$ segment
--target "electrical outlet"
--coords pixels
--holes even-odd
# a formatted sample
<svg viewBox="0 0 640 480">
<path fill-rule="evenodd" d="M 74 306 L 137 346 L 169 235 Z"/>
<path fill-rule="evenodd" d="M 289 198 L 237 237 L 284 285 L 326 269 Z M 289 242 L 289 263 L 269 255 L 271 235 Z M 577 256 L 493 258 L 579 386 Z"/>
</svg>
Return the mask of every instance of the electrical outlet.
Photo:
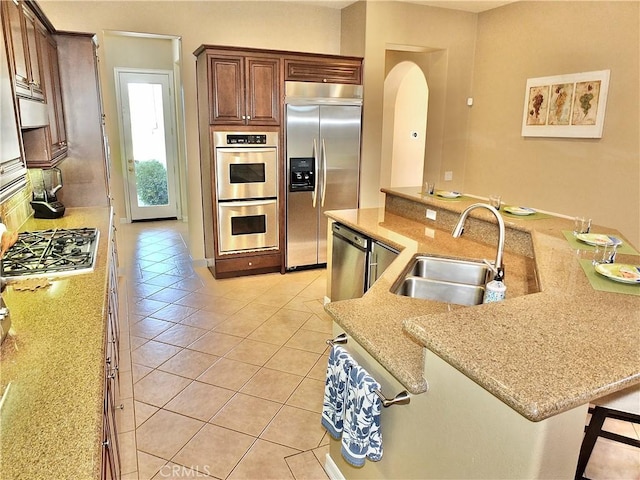
<svg viewBox="0 0 640 480">
<path fill-rule="evenodd" d="M 436 219 L 437 212 L 433 210 L 429 209 L 426 209 L 426 218 L 435 221 Z"/>
<path fill-rule="evenodd" d="M 444 180 L 447 181 L 452 181 L 453 177 L 453 172 L 451 171 L 445 171 L 444 174 Z"/>
</svg>

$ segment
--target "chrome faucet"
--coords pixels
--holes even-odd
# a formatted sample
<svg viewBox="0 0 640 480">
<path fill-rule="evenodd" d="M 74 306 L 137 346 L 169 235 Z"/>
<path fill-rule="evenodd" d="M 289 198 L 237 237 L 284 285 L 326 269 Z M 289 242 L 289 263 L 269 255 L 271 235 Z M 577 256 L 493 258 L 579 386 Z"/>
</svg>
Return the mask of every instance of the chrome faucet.
<svg viewBox="0 0 640 480">
<path fill-rule="evenodd" d="M 497 248 L 495 263 L 494 267 L 498 271 L 503 272 L 502 260 L 505 240 L 505 227 L 503 219 L 499 212 L 492 206 L 483 203 L 477 203 L 471 205 L 464 210 L 452 232 L 452 237 L 457 238 L 462 235 L 464 228 L 464 224 L 469 213 L 476 208 L 484 208 L 493 213 L 497 220 L 499 229 L 499 238 Z"/>
</svg>

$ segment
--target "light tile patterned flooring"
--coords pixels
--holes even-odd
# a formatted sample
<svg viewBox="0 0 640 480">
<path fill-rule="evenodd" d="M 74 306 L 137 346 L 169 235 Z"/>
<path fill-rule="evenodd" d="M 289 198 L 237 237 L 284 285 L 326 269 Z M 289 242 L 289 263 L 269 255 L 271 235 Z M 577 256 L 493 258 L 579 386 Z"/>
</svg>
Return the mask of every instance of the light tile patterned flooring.
<svg viewBox="0 0 640 480">
<path fill-rule="evenodd" d="M 215 280 L 206 268 L 194 269 L 186 247 L 187 225 L 177 220 L 120 225 L 118 230 L 121 318 L 120 398 L 124 408 L 117 412 L 123 479 L 217 478 L 222 479 L 328 479 L 322 467 L 328 448 L 328 438 L 320 423 L 327 350 L 325 340 L 331 336 L 331 321 L 322 308 L 325 291 L 325 269 Z M 640 450 L 604 439 L 599 439 L 585 475 L 593 480 L 608 479 L 640 480 Z M 605 427 L 640 440 L 640 426 L 608 420 Z"/>
<path fill-rule="evenodd" d="M 122 225 L 118 227 L 118 253 L 120 264 L 121 341 L 120 394 L 124 408 L 117 413 L 123 479 L 205 478 L 234 479 L 328 479 L 322 467 L 328 448 L 328 438 L 320 423 L 327 355 L 326 339 L 331 337 L 331 321 L 322 306 L 326 282 L 324 269 L 215 280 L 206 268 L 194 269 L 185 244 L 187 225 L 176 220 Z"/>
</svg>

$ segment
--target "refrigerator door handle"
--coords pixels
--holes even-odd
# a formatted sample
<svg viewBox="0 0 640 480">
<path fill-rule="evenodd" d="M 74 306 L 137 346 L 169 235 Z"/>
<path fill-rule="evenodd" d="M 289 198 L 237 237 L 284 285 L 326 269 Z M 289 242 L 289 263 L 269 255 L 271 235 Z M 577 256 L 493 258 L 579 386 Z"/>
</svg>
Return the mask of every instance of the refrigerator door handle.
<svg viewBox="0 0 640 480">
<path fill-rule="evenodd" d="M 313 147 L 314 169 L 314 187 L 312 195 L 312 205 L 314 209 L 316 205 L 318 187 L 318 166 L 317 143 L 315 137 L 313 140 Z"/>
<path fill-rule="evenodd" d="M 321 156 L 322 154 L 323 177 L 322 185 L 321 206 L 324 208 L 327 180 L 327 166 L 326 149 L 325 140 L 323 137 L 322 142 L 322 149 Z"/>
</svg>

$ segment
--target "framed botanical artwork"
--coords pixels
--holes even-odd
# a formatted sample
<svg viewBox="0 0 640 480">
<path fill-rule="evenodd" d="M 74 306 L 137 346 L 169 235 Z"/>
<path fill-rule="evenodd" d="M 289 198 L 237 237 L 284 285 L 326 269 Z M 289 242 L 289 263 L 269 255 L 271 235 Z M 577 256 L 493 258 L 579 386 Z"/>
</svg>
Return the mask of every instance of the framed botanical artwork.
<svg viewBox="0 0 640 480">
<path fill-rule="evenodd" d="M 601 138 L 603 129 L 610 74 L 610 70 L 597 71 L 527 79 L 522 126 L 522 136 L 547 137 Z"/>
</svg>

